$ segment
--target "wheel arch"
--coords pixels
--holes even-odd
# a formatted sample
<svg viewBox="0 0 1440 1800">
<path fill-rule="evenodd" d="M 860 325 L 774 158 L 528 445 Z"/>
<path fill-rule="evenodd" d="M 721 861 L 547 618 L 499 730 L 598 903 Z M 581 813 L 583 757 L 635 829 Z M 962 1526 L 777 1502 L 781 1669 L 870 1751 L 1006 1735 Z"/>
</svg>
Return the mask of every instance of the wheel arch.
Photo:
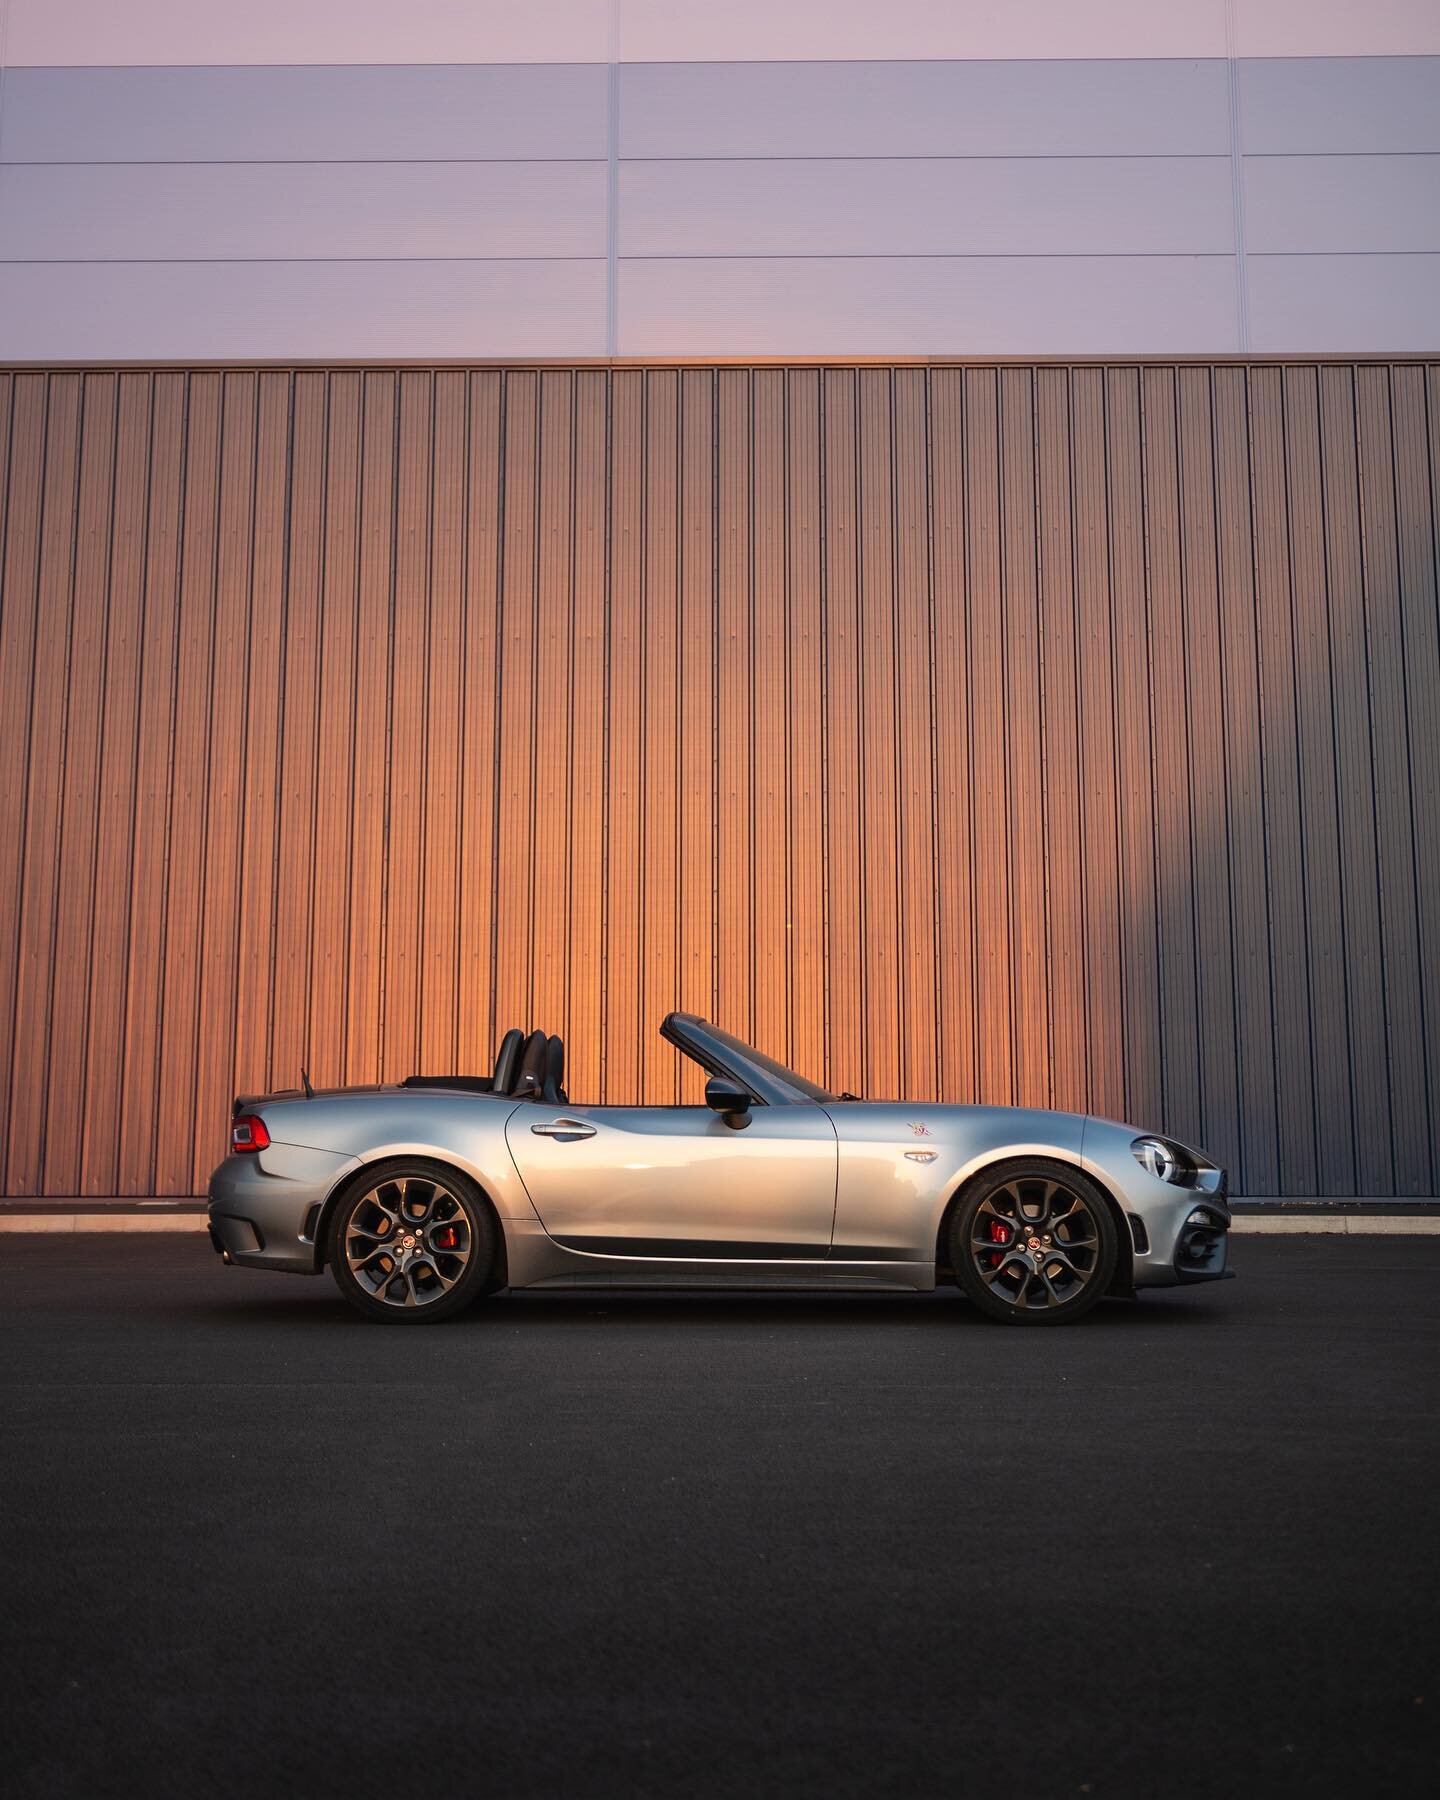
<svg viewBox="0 0 1440 1800">
<path fill-rule="evenodd" d="M 943 1270 L 953 1284 L 955 1278 L 947 1245 L 951 1220 L 977 1182 L 1007 1167 L 1023 1168 L 1038 1159 L 1062 1164 L 1086 1179 L 1099 1191 L 1109 1210 L 1116 1234 L 1117 1250 L 1115 1269 L 1106 1293 L 1129 1296 L 1134 1294 L 1134 1241 L 1123 1206 L 1107 1181 L 1065 1150 L 1047 1149 L 1021 1155 L 1003 1150 L 962 1171 L 956 1178 L 942 1208 L 936 1232 L 934 1250 L 937 1281 Z"/>
<path fill-rule="evenodd" d="M 496 1256 L 490 1291 L 508 1285 L 508 1254 L 506 1234 L 497 1206 L 484 1181 L 470 1169 L 456 1160 L 430 1152 L 386 1154 L 364 1162 L 343 1174 L 322 1203 L 313 1232 L 317 1272 L 323 1271 L 328 1265 L 327 1249 L 330 1225 L 336 1210 L 346 1195 L 362 1184 L 372 1181 L 390 1167 L 427 1164 L 452 1176 L 460 1176 L 471 1185 L 490 1215 L 495 1230 Z"/>
</svg>

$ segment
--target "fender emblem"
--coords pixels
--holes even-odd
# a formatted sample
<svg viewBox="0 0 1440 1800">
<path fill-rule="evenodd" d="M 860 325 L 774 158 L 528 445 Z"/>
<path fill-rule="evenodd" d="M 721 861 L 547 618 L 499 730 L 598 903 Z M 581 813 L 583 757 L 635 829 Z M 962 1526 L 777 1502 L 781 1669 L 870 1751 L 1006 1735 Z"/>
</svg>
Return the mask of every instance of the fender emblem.
<svg viewBox="0 0 1440 1800">
<path fill-rule="evenodd" d="M 914 1135 L 918 1137 L 925 1137 L 931 1135 L 930 1129 L 924 1123 L 911 1123 L 909 1127 Z"/>
</svg>

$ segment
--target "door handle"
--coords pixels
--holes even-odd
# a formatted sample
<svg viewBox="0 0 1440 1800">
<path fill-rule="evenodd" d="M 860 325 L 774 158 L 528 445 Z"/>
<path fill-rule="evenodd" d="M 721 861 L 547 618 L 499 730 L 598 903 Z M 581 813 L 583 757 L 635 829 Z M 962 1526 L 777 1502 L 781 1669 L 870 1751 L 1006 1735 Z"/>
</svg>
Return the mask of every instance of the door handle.
<svg viewBox="0 0 1440 1800">
<path fill-rule="evenodd" d="M 582 1122 L 564 1118 L 535 1124 L 531 1128 L 532 1134 L 544 1137 L 549 1137 L 562 1141 L 571 1141 L 596 1136 L 595 1127 Z"/>
</svg>

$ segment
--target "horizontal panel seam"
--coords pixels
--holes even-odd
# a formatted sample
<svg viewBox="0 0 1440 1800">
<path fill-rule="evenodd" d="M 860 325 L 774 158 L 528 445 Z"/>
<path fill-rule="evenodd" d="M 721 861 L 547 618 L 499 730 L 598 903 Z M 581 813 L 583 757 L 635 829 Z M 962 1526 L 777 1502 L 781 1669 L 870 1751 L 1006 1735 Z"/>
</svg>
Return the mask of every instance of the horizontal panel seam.
<svg viewBox="0 0 1440 1800">
<path fill-rule="evenodd" d="M 575 166 L 606 167 L 606 156 L 552 155 L 536 154 L 527 156 L 337 157 L 249 157 L 97 158 L 21 158 L 0 156 L 0 168 L 127 168 L 212 167 L 235 168 L 260 167 L 300 168 L 317 167 Z"/>
<path fill-rule="evenodd" d="M 1167 151 L 1137 149 L 1104 151 L 938 150 L 934 151 L 764 152 L 713 154 L 618 155 L 621 166 L 756 163 L 910 162 L 1085 161 L 1229 161 L 1225 150 Z M 18 158 L 0 156 L 0 167 L 113 168 L 184 167 L 470 166 L 583 165 L 607 166 L 607 156 L 533 154 L 526 156 L 397 156 L 375 157 L 299 156 Z M 1289 152 L 1248 153 L 1255 159 L 1292 156 L 1429 155 L 1431 151 L 1353 152 L 1331 151 L 1307 153 Z"/>
<path fill-rule="evenodd" d="M 312 257 L 248 256 L 35 258 L 7 257 L 0 253 L 0 265 L 44 267 L 91 266 L 135 267 L 142 266 L 230 266 L 248 264 L 305 266 L 311 264 L 383 265 L 470 264 L 506 264 L 593 263 L 605 266 L 604 254 L 589 256 L 530 254 L 515 256 L 442 256 L 426 255 L 404 256 L 319 256 Z"/>
<path fill-rule="evenodd" d="M 1119 56 L 1034 58 L 900 57 L 634 59 L 618 56 L 613 59 L 617 67 L 641 70 L 684 68 L 726 69 L 758 67 L 784 68 L 877 66 L 924 67 L 1014 66 L 1029 67 L 1132 63 L 1163 67 L 1188 68 L 1206 64 L 1224 65 L 1224 54 L 1212 56 L 1180 57 L 1133 57 Z M 345 62 L 261 62 L 93 64 L 32 64 L 10 62 L 10 68 L 55 73 L 208 72 L 214 70 L 375 70 L 582 69 L 607 70 L 611 59 L 604 57 L 595 59 L 544 61 Z M 1279 60 L 1350 61 L 1383 59 L 1321 56 L 1310 58 L 1241 58 L 1241 62 Z M 1402 60 L 1435 60 L 1406 57 Z"/>
<path fill-rule="evenodd" d="M 1025 251 L 981 252 L 871 252 L 837 251 L 798 252 L 636 253 L 619 255 L 619 263 L 693 262 L 914 262 L 1103 261 L 1132 260 L 1169 261 L 1232 261 L 1234 252 L 1205 250 Z M 270 256 L 25 258 L 0 255 L 0 267 L 195 267 L 214 266 L 407 265 L 584 264 L 606 265 L 606 256 L 528 254 L 521 256 L 337 256 L 291 257 Z M 1425 258 L 1440 257 L 1440 250 L 1392 248 L 1344 250 L 1259 251 L 1248 253 L 1254 258 L 1297 259 L 1324 257 L 1362 258 L 1407 256 Z"/>
</svg>

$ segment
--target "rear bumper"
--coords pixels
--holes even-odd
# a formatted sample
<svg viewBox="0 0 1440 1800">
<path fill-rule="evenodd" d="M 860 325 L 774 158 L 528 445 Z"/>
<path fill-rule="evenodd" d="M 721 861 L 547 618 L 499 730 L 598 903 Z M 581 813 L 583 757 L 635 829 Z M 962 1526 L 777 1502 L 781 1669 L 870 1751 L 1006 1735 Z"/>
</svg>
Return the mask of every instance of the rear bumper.
<svg viewBox="0 0 1440 1800">
<path fill-rule="evenodd" d="M 209 1186 L 208 1222 L 212 1247 L 234 1265 L 298 1273 L 316 1274 L 321 1266 L 321 1249 L 314 1236 L 320 1209 L 340 1179 L 359 1165 L 359 1159 L 305 1147 L 273 1143 L 262 1152 L 228 1156 L 214 1171 Z"/>
</svg>

